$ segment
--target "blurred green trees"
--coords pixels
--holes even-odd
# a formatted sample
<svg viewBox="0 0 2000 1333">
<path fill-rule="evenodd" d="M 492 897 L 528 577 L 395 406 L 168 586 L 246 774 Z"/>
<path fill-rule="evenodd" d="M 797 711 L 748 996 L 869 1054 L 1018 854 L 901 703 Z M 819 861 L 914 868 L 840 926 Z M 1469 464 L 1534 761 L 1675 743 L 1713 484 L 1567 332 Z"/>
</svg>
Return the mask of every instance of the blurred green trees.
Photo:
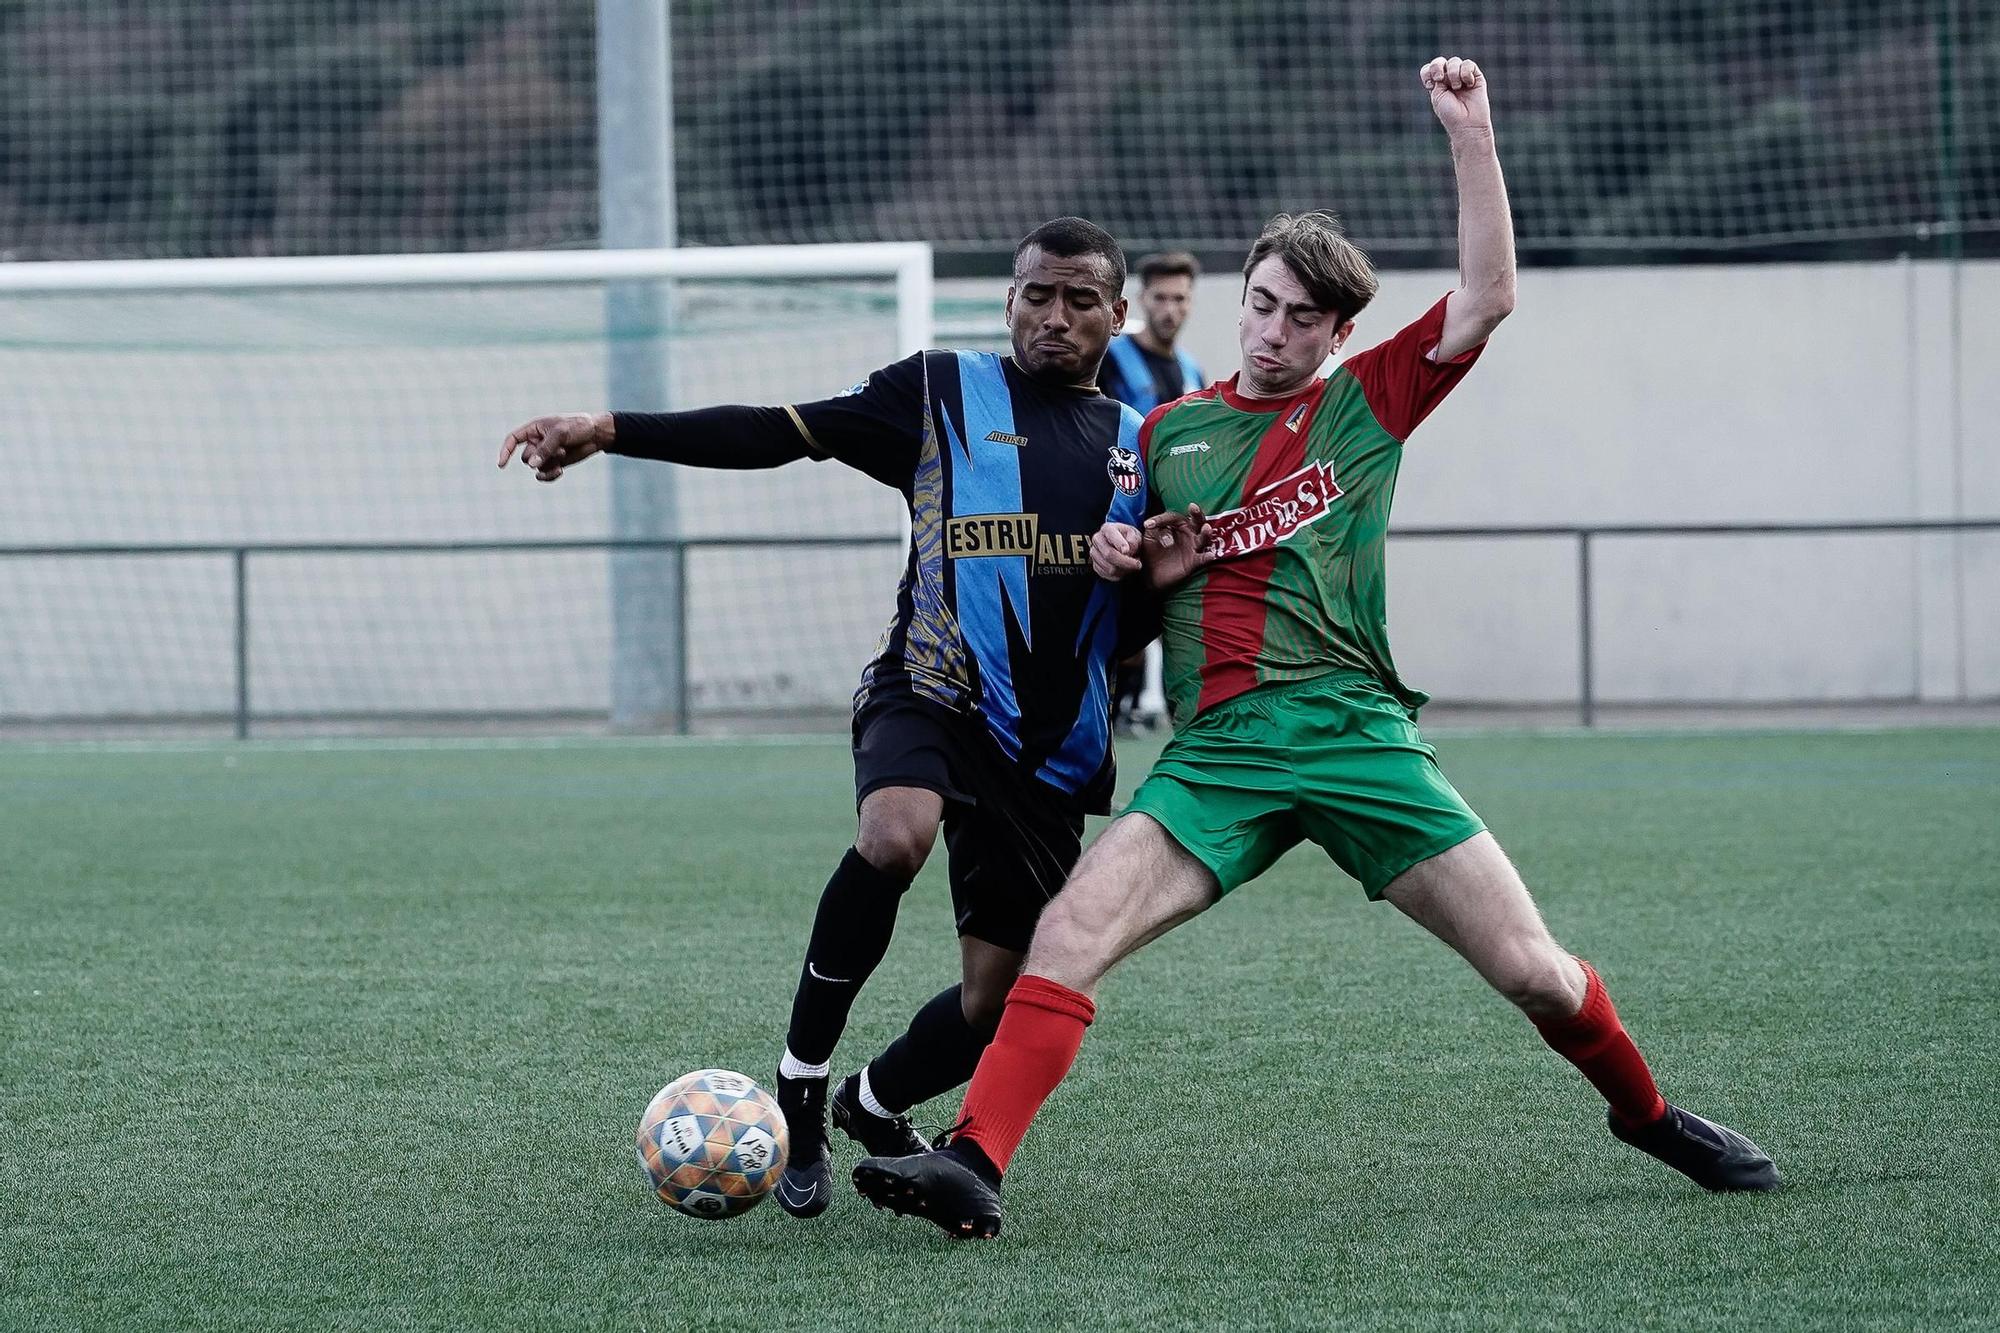
<svg viewBox="0 0 2000 1333">
<path fill-rule="evenodd" d="M 1007 0 L 674 0 L 677 158 L 681 235 L 691 243 L 918 238 L 967 249 L 1000 246 L 1052 211 L 1086 212 L 1131 242 L 1235 246 L 1278 208 L 1333 207 L 1378 252 L 1425 251 L 1451 242 L 1450 167 L 1414 76 L 1423 58 L 1446 49 L 1477 55 L 1493 73 L 1503 149 L 1524 245 L 1584 252 L 1927 237 L 1954 218 L 1976 233 L 2000 230 L 2000 116 L 1973 77 L 2000 66 L 2000 21 L 1981 0 L 1790 0 L 1481 4 L 1471 0 Z M 0 245 L 13 257 L 251 254 L 589 245 L 596 238 L 595 41 L 589 0 L 0 0 Z"/>
</svg>

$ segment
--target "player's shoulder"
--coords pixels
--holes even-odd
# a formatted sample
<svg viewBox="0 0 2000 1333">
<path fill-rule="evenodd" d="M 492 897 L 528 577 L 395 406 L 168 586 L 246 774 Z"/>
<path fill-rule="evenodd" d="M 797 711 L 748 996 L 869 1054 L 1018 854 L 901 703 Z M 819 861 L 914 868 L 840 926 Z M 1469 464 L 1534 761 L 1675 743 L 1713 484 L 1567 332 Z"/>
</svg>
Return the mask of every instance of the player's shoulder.
<svg viewBox="0 0 2000 1333">
<path fill-rule="evenodd" d="M 1363 373 L 1372 364 L 1395 360 L 1435 363 L 1432 354 L 1442 337 L 1450 300 L 1454 293 L 1447 291 L 1408 322 L 1379 340 L 1343 358 L 1339 368 L 1349 368 L 1351 373 Z"/>
<path fill-rule="evenodd" d="M 905 361 L 915 362 L 934 372 L 942 368 L 958 369 L 967 367 L 998 372 L 1004 359 L 999 354 L 971 349 L 941 348 L 931 348 Z"/>
<path fill-rule="evenodd" d="M 967 348 L 934 347 L 911 355 L 896 363 L 897 366 L 918 366 L 933 374 L 942 371 L 1002 374 L 1011 358 L 1003 353 Z"/>
<path fill-rule="evenodd" d="M 927 349 L 909 354 L 879 367 L 863 381 L 847 392 L 857 393 L 873 385 L 903 387 L 922 383 L 932 368 L 932 359 L 939 354 L 934 350 Z"/>
<path fill-rule="evenodd" d="M 1143 424 L 1144 415 L 1121 399 L 1103 390 L 1101 383 L 1095 390 L 1069 390 L 1069 397 L 1086 416 L 1105 422 L 1116 422 L 1116 432 L 1121 436 L 1137 432 Z"/>
<path fill-rule="evenodd" d="M 1127 403 L 1101 391 L 1093 396 L 1095 404 L 1101 404 L 1100 411 L 1108 411 L 1111 419 L 1116 421 L 1116 436 L 1121 443 L 1137 439 L 1143 433 L 1145 415 Z"/>
<path fill-rule="evenodd" d="M 1213 384 L 1161 404 L 1145 415 L 1139 430 L 1139 436 L 1142 446 L 1146 445 L 1163 426 L 1170 430 L 1190 419 L 1191 412 L 1221 401 L 1218 384 Z"/>
<path fill-rule="evenodd" d="M 875 373 L 898 387 L 913 390 L 932 390 L 954 395 L 971 382 L 982 380 L 1004 387 L 1011 383 L 1002 354 L 972 349 L 936 347 L 912 354 Z"/>
<path fill-rule="evenodd" d="M 1146 418 L 1146 426 L 1155 428 L 1170 415 L 1200 409 L 1222 403 L 1222 383 L 1218 382 L 1189 392 L 1156 407 Z"/>
</svg>

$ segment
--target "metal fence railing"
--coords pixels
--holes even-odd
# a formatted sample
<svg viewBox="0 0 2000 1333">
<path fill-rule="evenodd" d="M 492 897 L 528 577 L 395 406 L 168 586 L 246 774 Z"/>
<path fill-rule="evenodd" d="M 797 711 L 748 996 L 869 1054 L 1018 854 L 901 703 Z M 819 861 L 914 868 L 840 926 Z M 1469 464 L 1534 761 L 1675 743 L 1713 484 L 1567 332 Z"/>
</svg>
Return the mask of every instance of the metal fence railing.
<svg viewBox="0 0 2000 1333">
<path fill-rule="evenodd" d="M 691 719 L 686 656 L 687 559 L 689 552 L 736 549 L 898 547 L 905 541 L 898 536 L 748 536 L 644 539 L 591 538 L 485 541 L 186 543 L 0 546 L 0 560 L 177 557 L 228 558 L 233 572 L 234 644 L 234 735 L 247 740 L 258 718 L 254 705 L 250 645 L 253 608 L 249 594 L 251 561 L 266 557 L 571 552 L 663 551 L 672 554 L 669 568 L 683 622 L 674 636 L 677 686 L 673 712 L 677 732 L 686 733 Z M 1593 727 L 1598 713 L 1593 552 L 1604 542 L 1622 539 L 1761 536 L 1934 535 L 2000 531 L 2000 518 L 1677 524 L 1616 524 L 1517 526 L 1450 525 L 1391 528 L 1395 540 L 1510 539 L 1567 539 L 1574 543 L 1578 613 L 1578 723 Z"/>
<path fill-rule="evenodd" d="M 1976 519 L 1876 520 L 1745 523 L 1552 525 L 1543 527 L 1423 526 L 1390 529 L 1392 539 L 1505 538 L 1565 538 L 1575 541 L 1578 600 L 1578 722 L 1586 728 L 1595 725 L 1597 705 L 1592 557 L 1595 544 L 1612 539 L 1744 536 L 1852 535 L 1856 534 L 1913 535 L 2000 531 L 2000 518 Z"/>
</svg>

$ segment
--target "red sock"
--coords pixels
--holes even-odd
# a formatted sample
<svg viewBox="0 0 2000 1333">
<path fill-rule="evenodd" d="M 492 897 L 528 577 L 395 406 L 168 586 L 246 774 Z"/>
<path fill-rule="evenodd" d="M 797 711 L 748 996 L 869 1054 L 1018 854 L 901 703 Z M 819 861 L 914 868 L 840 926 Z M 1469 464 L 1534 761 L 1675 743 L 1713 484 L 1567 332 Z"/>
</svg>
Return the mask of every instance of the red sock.
<svg viewBox="0 0 2000 1333">
<path fill-rule="evenodd" d="M 958 1137 L 977 1145 L 997 1170 L 1004 1172 L 1038 1110 L 1071 1068 L 1095 1011 L 1090 998 L 1046 978 L 1022 974 L 1011 989 L 995 1037 L 981 1057 L 959 1114 L 963 1127 Z"/>
<path fill-rule="evenodd" d="M 1585 961 L 1578 959 L 1587 980 L 1586 994 L 1580 1012 L 1568 1019 L 1535 1021 L 1546 1043 L 1576 1066 L 1605 1098 L 1619 1118 L 1632 1126 L 1648 1124 L 1664 1115 L 1666 1104 L 1658 1092 L 1646 1062 L 1626 1032 L 1596 971 Z"/>
</svg>

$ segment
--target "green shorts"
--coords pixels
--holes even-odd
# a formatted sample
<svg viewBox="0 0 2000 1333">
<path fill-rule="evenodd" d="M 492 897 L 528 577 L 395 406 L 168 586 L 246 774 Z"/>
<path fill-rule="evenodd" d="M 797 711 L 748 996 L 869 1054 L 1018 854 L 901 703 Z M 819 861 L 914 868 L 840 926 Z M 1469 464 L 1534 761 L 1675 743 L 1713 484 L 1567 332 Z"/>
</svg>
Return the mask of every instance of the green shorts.
<svg viewBox="0 0 2000 1333">
<path fill-rule="evenodd" d="M 1342 672 L 1295 683 L 1267 686 L 1215 705 L 1174 736 L 1126 808 L 1150 815 L 1216 875 L 1224 894 L 1260 874 L 1304 838 L 1316 843 L 1374 899 L 1403 871 L 1482 832 L 1485 826 L 1445 778 L 1407 709 L 1368 675 Z"/>
</svg>

